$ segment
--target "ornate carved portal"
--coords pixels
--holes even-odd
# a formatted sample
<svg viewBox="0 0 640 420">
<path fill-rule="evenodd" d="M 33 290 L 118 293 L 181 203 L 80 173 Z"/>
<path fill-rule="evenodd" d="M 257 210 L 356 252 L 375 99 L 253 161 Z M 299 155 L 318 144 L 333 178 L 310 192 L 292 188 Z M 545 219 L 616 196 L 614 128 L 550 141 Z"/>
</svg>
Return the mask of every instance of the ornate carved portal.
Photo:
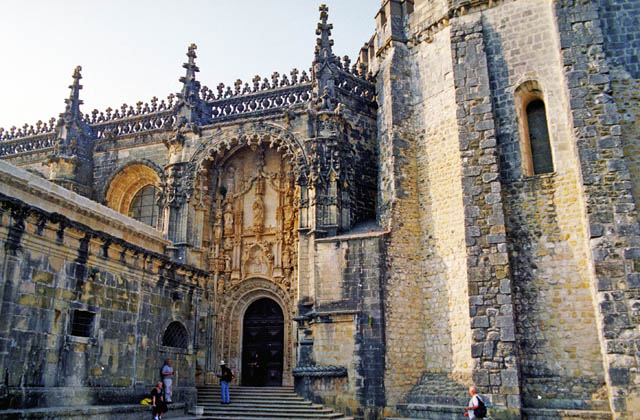
<svg viewBox="0 0 640 420">
<path fill-rule="evenodd" d="M 284 384 L 292 383 L 291 370 L 293 363 L 293 341 L 292 330 L 288 324 L 293 316 L 293 302 L 296 288 L 298 207 L 298 196 L 292 164 L 277 151 L 269 147 L 242 147 L 216 159 L 210 170 L 215 191 L 215 198 L 212 211 L 213 229 L 210 268 L 217 280 L 217 304 L 219 316 L 216 331 L 216 353 L 227 360 L 236 371 L 236 378 L 242 378 L 242 321 L 248 300 L 268 296 L 282 307 L 285 323 L 282 379 Z"/>
</svg>

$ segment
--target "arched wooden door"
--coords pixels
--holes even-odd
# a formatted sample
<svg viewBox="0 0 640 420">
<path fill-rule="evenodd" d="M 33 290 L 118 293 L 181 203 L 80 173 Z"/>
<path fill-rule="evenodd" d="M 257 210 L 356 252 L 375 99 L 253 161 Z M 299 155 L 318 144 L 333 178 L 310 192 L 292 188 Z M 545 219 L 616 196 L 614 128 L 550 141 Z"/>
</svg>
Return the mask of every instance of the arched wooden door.
<svg viewBox="0 0 640 420">
<path fill-rule="evenodd" d="M 268 298 L 262 298 L 252 303 L 245 313 L 243 325 L 242 384 L 248 386 L 282 386 L 283 361 L 284 319 L 282 310 L 276 302 Z"/>
</svg>

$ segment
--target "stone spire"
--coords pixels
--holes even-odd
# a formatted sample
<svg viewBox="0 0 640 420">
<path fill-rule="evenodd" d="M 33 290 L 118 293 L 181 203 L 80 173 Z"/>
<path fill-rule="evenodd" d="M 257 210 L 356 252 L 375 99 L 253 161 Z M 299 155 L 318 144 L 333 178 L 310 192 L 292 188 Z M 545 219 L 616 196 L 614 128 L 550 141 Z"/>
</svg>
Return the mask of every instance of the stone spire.
<svg viewBox="0 0 640 420">
<path fill-rule="evenodd" d="M 177 106 L 178 118 L 178 126 L 183 126 L 187 124 L 206 124 L 208 121 L 208 114 L 205 101 L 201 99 L 200 94 L 201 87 L 200 82 L 196 80 L 196 73 L 200 71 L 195 63 L 197 44 L 191 44 L 188 49 L 187 53 L 188 61 L 182 65 L 187 70 L 185 75 L 178 80 L 183 84 L 181 92 L 177 94 L 178 100 Z"/>
<path fill-rule="evenodd" d="M 315 62 L 330 61 L 336 60 L 332 51 L 332 47 L 334 43 L 331 37 L 331 31 L 333 28 L 332 24 L 327 23 L 328 17 L 328 8 L 324 3 L 319 7 L 320 15 L 320 21 L 317 26 L 316 35 L 318 35 L 316 48 L 315 49 Z"/>
<path fill-rule="evenodd" d="M 335 86 L 335 76 L 338 71 L 339 60 L 332 52 L 333 41 L 331 37 L 332 24 L 327 23 L 328 15 L 328 8 L 324 3 L 319 7 L 320 15 L 320 21 L 317 27 L 316 34 L 318 35 L 317 42 L 315 49 L 315 57 L 312 68 L 313 70 L 313 84 L 314 106 L 316 110 L 333 111 L 336 105 Z"/>
<path fill-rule="evenodd" d="M 82 87 L 80 83 L 82 66 L 77 66 L 74 71 L 73 76 L 73 83 L 69 86 L 70 90 L 69 96 L 65 101 L 66 106 L 64 112 L 60 114 L 56 128 L 56 151 L 58 155 L 74 156 L 79 153 L 82 154 L 82 151 L 78 149 L 80 137 L 92 137 L 92 131 L 89 125 L 83 121 L 83 117 L 79 107 L 84 102 L 79 98 L 79 94 Z"/>
<path fill-rule="evenodd" d="M 76 66 L 73 75 L 73 83 L 69 86 L 70 90 L 69 96 L 65 101 L 66 106 L 64 112 L 60 114 L 55 130 L 56 136 L 54 142 L 54 152 L 47 161 L 49 168 L 49 179 L 54 182 L 66 188 L 91 198 L 92 192 L 93 164 L 93 143 L 94 135 L 91 126 L 85 122 L 79 106 L 84 102 L 78 97 L 82 87 L 80 83 L 82 67 Z"/>
<path fill-rule="evenodd" d="M 78 119 L 82 119 L 82 115 L 80 112 L 79 108 L 83 101 L 79 99 L 79 93 L 83 86 L 80 83 L 82 66 L 77 66 L 74 71 L 73 76 L 73 83 L 69 87 L 71 91 L 68 99 L 65 99 L 66 107 L 65 112 L 59 115 L 66 121 L 70 121 Z"/>
</svg>

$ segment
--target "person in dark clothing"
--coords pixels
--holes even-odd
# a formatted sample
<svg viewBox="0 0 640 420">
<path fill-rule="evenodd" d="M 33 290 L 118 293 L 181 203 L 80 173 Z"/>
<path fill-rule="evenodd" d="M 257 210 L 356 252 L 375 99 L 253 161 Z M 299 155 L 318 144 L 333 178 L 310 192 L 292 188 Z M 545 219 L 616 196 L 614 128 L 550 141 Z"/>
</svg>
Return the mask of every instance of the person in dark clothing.
<svg viewBox="0 0 640 420">
<path fill-rule="evenodd" d="M 220 372 L 217 376 L 220 378 L 222 399 L 221 404 L 230 404 L 229 385 L 234 375 L 232 371 L 226 366 L 224 361 L 220 361 L 220 368 L 221 366 Z"/>
<path fill-rule="evenodd" d="M 152 412 L 153 412 L 154 420 L 162 420 L 162 415 L 168 411 L 167 406 L 164 400 L 163 391 L 162 393 L 163 384 L 161 380 L 151 392 L 151 396 L 153 409 Z"/>
</svg>

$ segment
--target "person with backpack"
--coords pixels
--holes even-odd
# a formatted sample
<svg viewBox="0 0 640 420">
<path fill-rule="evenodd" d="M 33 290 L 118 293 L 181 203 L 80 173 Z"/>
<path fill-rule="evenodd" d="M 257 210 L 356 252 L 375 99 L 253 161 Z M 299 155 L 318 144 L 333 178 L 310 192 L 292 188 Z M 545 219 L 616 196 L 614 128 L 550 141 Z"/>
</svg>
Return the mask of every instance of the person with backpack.
<svg viewBox="0 0 640 420">
<path fill-rule="evenodd" d="M 231 370 L 226 366 L 224 361 L 220 361 L 220 372 L 217 376 L 220 378 L 221 390 L 221 404 L 230 404 L 229 385 L 232 380 L 234 375 L 232 370 Z"/>
<path fill-rule="evenodd" d="M 470 386 L 468 391 L 471 396 L 467 409 L 464 414 L 465 417 L 469 417 L 469 419 L 480 418 L 486 418 L 487 412 L 486 406 L 482 398 L 478 394 L 478 390 L 476 386 Z"/>
</svg>

